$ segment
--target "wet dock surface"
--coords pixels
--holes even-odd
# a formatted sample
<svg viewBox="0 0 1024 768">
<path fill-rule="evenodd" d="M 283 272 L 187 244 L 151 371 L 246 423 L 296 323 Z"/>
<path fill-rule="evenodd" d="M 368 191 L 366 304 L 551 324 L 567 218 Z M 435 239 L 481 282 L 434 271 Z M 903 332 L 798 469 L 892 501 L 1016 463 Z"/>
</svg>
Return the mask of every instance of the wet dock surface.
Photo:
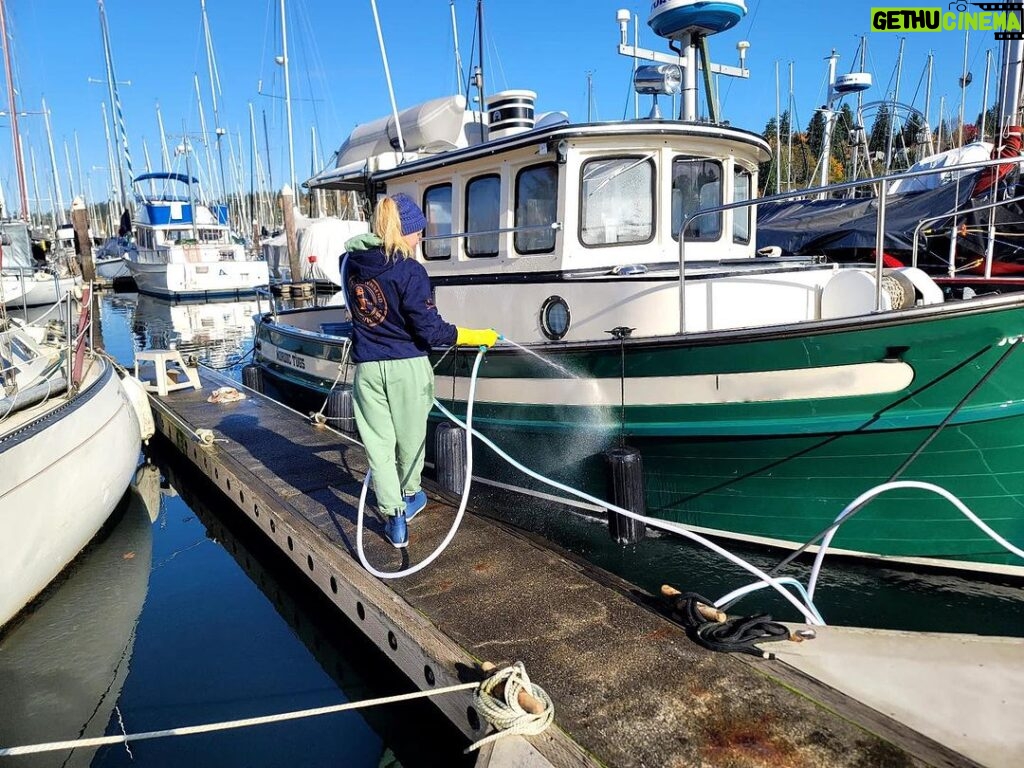
<svg viewBox="0 0 1024 768">
<path fill-rule="evenodd" d="M 690 642 L 683 629 L 665 617 L 652 596 L 484 515 L 468 514 L 448 550 L 426 570 L 407 578 L 383 582 L 366 573 L 355 557 L 355 509 L 366 466 L 363 450 L 333 431 L 315 428 L 299 414 L 252 392 L 241 402 L 217 405 L 205 402 L 212 388 L 236 383 L 203 368 L 204 390 L 176 392 L 155 404 L 158 429 L 236 504 L 297 567 L 422 690 L 471 679 L 476 661 L 524 662 L 531 678 L 549 693 L 556 705 L 556 726 L 529 740 L 539 759 L 557 766 L 810 765 L 972 765 L 960 755 L 779 662 L 711 653 Z M 380 570 L 397 570 L 424 559 L 444 537 L 453 519 L 457 501 L 426 484 L 431 504 L 410 525 L 410 548 L 397 551 L 381 538 L 382 525 L 372 510 L 366 515 L 366 557 Z M 486 733 L 467 693 L 434 698 L 435 703 L 466 736 L 475 741 Z M 196 428 L 211 429 L 218 441 L 205 447 L 191 433 Z"/>
</svg>

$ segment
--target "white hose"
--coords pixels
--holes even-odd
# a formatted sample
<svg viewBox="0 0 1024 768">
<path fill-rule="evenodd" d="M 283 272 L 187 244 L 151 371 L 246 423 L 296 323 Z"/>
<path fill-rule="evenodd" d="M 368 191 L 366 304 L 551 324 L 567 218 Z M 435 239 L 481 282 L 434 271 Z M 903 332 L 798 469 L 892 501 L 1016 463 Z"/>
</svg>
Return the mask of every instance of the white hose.
<svg viewBox="0 0 1024 768">
<path fill-rule="evenodd" d="M 887 491 L 903 488 L 913 488 L 936 493 L 949 501 L 966 517 L 991 538 L 1014 555 L 1024 559 L 1024 551 L 1010 543 L 979 518 L 956 496 L 942 487 L 929 483 L 917 481 L 895 481 L 876 486 L 862 494 L 845 507 L 835 520 L 832 527 L 824 538 L 816 556 L 808 583 L 807 591 L 809 598 L 813 599 L 820 570 L 827 550 L 844 519 L 871 499 Z"/>
<path fill-rule="evenodd" d="M 474 369 L 467 406 L 467 422 L 463 422 L 435 399 L 435 404 L 444 415 L 488 446 L 507 462 L 534 479 L 574 496 L 649 525 L 687 538 L 704 546 L 751 573 L 775 589 L 807 619 L 808 623 L 824 625 L 817 610 L 803 605 L 786 590 L 782 582 L 702 536 L 670 522 L 641 515 L 541 475 L 516 461 L 484 435 L 471 427 L 472 400 L 475 393 L 475 382 L 476 369 Z M 460 511 L 465 508 L 466 500 L 464 496 Z M 467 466 L 467 489 L 470 474 Z M 466 446 L 472 443 L 469 439 Z"/>
<path fill-rule="evenodd" d="M 465 479 L 460 505 L 452 525 L 443 541 L 426 559 L 404 570 L 391 572 L 379 571 L 369 564 L 365 556 L 363 545 L 363 526 L 365 502 L 372 473 L 368 470 L 363 482 L 359 502 L 357 516 L 356 546 L 359 560 L 367 571 L 381 579 L 396 579 L 411 575 L 430 565 L 447 547 L 453 539 L 461 523 L 468 502 L 472 476 L 473 453 L 471 438 L 467 442 Z M 478 370 L 487 348 L 482 346 L 476 357 L 472 371 L 467 408 L 467 434 L 470 431 Z M 435 405 L 441 405 L 435 400 Z"/>
</svg>

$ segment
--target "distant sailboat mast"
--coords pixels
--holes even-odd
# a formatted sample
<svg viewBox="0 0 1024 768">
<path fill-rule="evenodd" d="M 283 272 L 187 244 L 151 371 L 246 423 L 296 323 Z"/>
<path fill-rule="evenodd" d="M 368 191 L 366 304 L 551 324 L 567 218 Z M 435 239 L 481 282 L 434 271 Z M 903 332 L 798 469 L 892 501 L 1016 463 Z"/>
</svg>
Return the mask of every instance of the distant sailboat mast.
<svg viewBox="0 0 1024 768">
<path fill-rule="evenodd" d="M 99 13 L 107 76 L 109 97 L 113 113 L 115 134 L 121 145 L 129 176 L 133 175 L 132 164 L 123 113 L 117 89 L 104 4 L 104 0 L 98 0 Z M 116 163 L 120 201 L 123 211 L 128 209 L 128 196 L 121 162 Z"/>
<path fill-rule="evenodd" d="M 53 141 L 49 117 L 49 111 L 46 105 L 45 98 L 42 98 L 42 109 L 49 151 L 53 184 L 53 190 L 56 197 L 56 203 L 57 207 L 54 213 L 55 226 L 58 226 L 64 222 L 65 209 L 61 189 L 61 185 L 59 177 L 59 173 Z"/>
<path fill-rule="evenodd" d="M 6 22 L 6 3 L 0 0 L 0 35 L 3 39 L 5 76 L 8 96 L 8 107 L 13 149 L 16 168 L 20 203 L 21 207 L 19 213 L 21 219 L 29 221 L 30 213 L 21 139 L 18 124 L 18 114 L 13 81 L 13 73 L 10 55 L 10 42 L 8 36 Z"/>
</svg>

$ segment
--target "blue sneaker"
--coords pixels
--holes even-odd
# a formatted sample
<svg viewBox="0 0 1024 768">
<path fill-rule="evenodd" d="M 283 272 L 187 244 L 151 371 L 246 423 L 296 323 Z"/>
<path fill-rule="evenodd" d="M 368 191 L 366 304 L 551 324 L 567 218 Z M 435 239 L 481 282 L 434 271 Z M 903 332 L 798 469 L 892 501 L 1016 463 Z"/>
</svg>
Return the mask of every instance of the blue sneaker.
<svg viewBox="0 0 1024 768">
<path fill-rule="evenodd" d="M 395 548 L 405 548 L 408 544 L 407 520 L 404 512 L 398 512 L 397 514 L 387 517 L 384 530 L 385 537 Z"/>
<path fill-rule="evenodd" d="M 424 509 L 427 504 L 427 498 L 425 493 L 421 490 L 413 494 L 404 496 L 405 504 L 405 517 L 407 522 L 411 522 L 418 513 Z"/>
</svg>

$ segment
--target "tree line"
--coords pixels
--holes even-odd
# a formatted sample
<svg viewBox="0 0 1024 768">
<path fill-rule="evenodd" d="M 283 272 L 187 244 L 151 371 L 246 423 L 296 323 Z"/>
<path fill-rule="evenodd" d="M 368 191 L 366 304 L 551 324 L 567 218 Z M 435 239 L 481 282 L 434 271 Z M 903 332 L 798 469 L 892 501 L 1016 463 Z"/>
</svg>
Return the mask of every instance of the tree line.
<svg viewBox="0 0 1024 768">
<path fill-rule="evenodd" d="M 829 184 L 853 178 L 854 146 L 858 148 L 857 177 L 885 174 L 887 155 L 890 169 L 907 167 L 928 155 L 928 134 L 921 114 L 897 115 L 890 145 L 889 132 L 894 118 L 888 105 L 884 103 L 877 106 L 870 130 L 863 136 L 850 106 L 844 103 L 836 113 L 828 169 Z M 768 194 L 817 185 L 821 173 L 819 164 L 824 146 L 826 119 L 823 111 L 817 109 L 804 131 L 794 130 L 789 109 L 777 121 L 774 116 L 768 120 L 762 134 L 771 146 L 772 158 L 759 166 L 761 194 Z M 934 128 L 931 136 L 932 151 L 938 152 L 961 144 L 958 120 L 949 120 Z M 979 139 L 981 120 L 980 113 L 975 123 L 963 125 L 963 145 Z M 998 125 L 998 108 L 994 105 L 985 114 L 986 138 L 991 141 L 994 126 Z M 865 139 L 867 144 L 867 158 L 864 152 Z M 778 124 L 778 147 L 775 141 Z M 781 186 L 777 182 L 777 165 Z"/>
</svg>

